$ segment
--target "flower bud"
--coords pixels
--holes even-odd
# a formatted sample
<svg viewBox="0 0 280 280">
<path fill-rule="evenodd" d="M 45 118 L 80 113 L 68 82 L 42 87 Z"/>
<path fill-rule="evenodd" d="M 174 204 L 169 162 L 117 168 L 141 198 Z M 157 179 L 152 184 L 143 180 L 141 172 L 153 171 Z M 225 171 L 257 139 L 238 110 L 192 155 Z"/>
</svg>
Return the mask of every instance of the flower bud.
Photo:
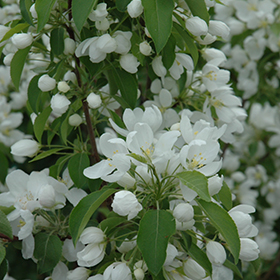
<svg viewBox="0 0 280 280">
<path fill-rule="evenodd" d="M 137 68 L 139 65 L 140 64 L 135 56 L 131 54 L 124 54 L 126 55 L 122 55 L 120 59 L 120 64 L 123 69 L 128 72 L 133 74 L 137 72 L 138 70 Z"/>
<path fill-rule="evenodd" d="M 113 211 L 121 216 L 125 216 L 128 215 L 128 220 L 132 219 L 133 218 L 142 210 L 142 206 L 138 201 L 136 197 L 132 192 L 123 190 L 118 192 L 117 192 L 114 197 L 112 205 Z"/>
<path fill-rule="evenodd" d="M 209 23 L 209 33 L 212 33 L 210 34 L 222 37 L 222 39 L 227 40 L 230 34 L 230 29 L 224 22 L 216 20 L 210 20 Z"/>
<path fill-rule="evenodd" d="M 89 273 L 90 275 L 90 270 L 87 269 L 82 267 L 78 267 L 74 269 L 75 270 L 69 271 L 67 273 L 67 278 L 65 279 L 70 280 L 84 280 L 88 279 Z"/>
<path fill-rule="evenodd" d="M 184 264 L 183 268 L 186 275 L 188 277 L 194 280 L 200 280 L 206 276 L 205 270 L 195 261 L 193 259 L 189 258 Z"/>
<path fill-rule="evenodd" d="M 53 90 L 56 86 L 56 80 L 50 77 L 49 75 L 45 74 L 46 75 L 42 75 L 39 79 L 38 82 L 38 86 L 40 90 L 44 92 Z"/>
<path fill-rule="evenodd" d="M 152 48 L 147 41 L 144 41 L 139 44 L 139 49 L 142 54 L 146 56 L 147 56 L 151 55 L 152 51 Z"/>
<path fill-rule="evenodd" d="M 80 241 L 84 244 L 87 244 L 92 243 L 97 244 L 103 242 L 106 237 L 106 236 L 102 230 L 96 227 L 88 227 L 86 228 L 85 228 L 80 237 Z"/>
<path fill-rule="evenodd" d="M 63 53 L 66 55 L 73 55 L 75 51 L 76 47 L 76 44 L 74 40 L 70 38 L 65 38 L 64 41 L 64 49 Z"/>
<path fill-rule="evenodd" d="M 213 241 L 209 241 L 206 246 L 206 252 L 207 256 L 211 263 L 217 265 L 221 265 L 225 262 L 226 258 L 226 253 L 224 248 L 219 242 Z"/>
<path fill-rule="evenodd" d="M 51 107 L 53 111 L 54 114 L 58 117 L 65 113 L 68 109 L 68 108 L 71 103 L 67 98 L 66 96 L 59 94 L 55 94 L 51 99 Z"/>
<path fill-rule="evenodd" d="M 16 156 L 24 156 L 33 157 L 38 151 L 40 146 L 39 145 L 36 141 L 28 139 L 23 139 L 21 140 L 20 140 L 11 146 L 11 154 L 15 155 Z"/>
<path fill-rule="evenodd" d="M 13 44 L 19 49 L 23 49 L 31 45 L 33 41 L 33 36 L 30 34 L 24 33 L 20 33 L 22 34 L 14 34 L 11 39 Z"/>
<path fill-rule="evenodd" d="M 129 15 L 130 15 L 131 18 L 135 18 L 142 14 L 143 10 L 144 9 L 142 5 L 141 0 L 132 0 L 127 6 L 127 10 Z"/>
<path fill-rule="evenodd" d="M 31 6 L 29 10 L 32 16 L 32 17 L 36 19 L 38 17 L 37 13 L 35 9 L 35 3 L 32 5 Z"/>
<path fill-rule="evenodd" d="M 244 261 L 252 261 L 257 259 L 259 255 L 260 251 L 257 243 L 251 239 L 247 238 L 240 238 L 240 241 L 241 245 L 239 258 Z"/>
<path fill-rule="evenodd" d="M 61 92 L 65 93 L 69 91 L 70 90 L 70 86 L 64 81 L 60 81 L 57 86 L 58 90 Z"/>
<path fill-rule="evenodd" d="M 194 211 L 192 206 L 188 203 L 179 203 L 175 208 L 173 212 L 173 216 L 180 222 L 187 222 L 193 219 L 194 215 Z"/>
<path fill-rule="evenodd" d="M 208 31 L 208 27 L 206 22 L 199 17 L 197 15 L 186 20 L 186 24 L 185 22 L 186 27 L 193 35 L 197 36 L 206 35 Z"/>
<path fill-rule="evenodd" d="M 132 279 L 130 270 L 126 263 L 120 262 L 115 262 L 106 268 L 103 274 L 104 279 L 118 279 L 127 280 Z"/>
<path fill-rule="evenodd" d="M 144 269 L 138 268 L 135 270 L 133 271 L 135 272 L 133 272 L 136 279 L 137 280 L 143 280 L 145 276 L 145 274 L 143 270 Z"/>
<path fill-rule="evenodd" d="M 136 245 L 136 240 L 130 240 L 126 238 L 121 245 L 122 246 L 117 247 L 118 251 L 121 253 L 126 253 L 133 249 Z"/>
<path fill-rule="evenodd" d="M 10 66 L 12 60 L 14 55 L 14 53 L 10 53 L 5 56 L 3 61 L 6 66 Z"/>
<path fill-rule="evenodd" d="M 96 21 L 95 23 L 96 29 L 103 31 L 105 31 L 109 29 L 110 25 L 110 24 L 107 18 L 104 18 L 104 19 L 100 21 Z"/>
<path fill-rule="evenodd" d="M 69 124 L 72 126 L 79 126 L 83 121 L 80 115 L 76 114 L 74 114 L 70 116 L 68 122 L 69 120 Z"/>
<path fill-rule="evenodd" d="M 162 77 L 164 77 L 166 75 L 167 71 L 163 64 L 162 59 L 162 58 L 163 57 L 159 56 L 155 58 L 154 58 L 152 62 L 152 66 L 153 70 L 157 76 Z"/>
<path fill-rule="evenodd" d="M 56 205 L 55 192 L 53 186 L 52 186 L 48 184 L 44 186 L 39 190 L 39 193 L 38 198 L 41 205 L 46 208 L 51 208 Z"/>
<path fill-rule="evenodd" d="M 92 92 L 92 93 L 89 94 L 87 98 L 87 101 L 90 108 L 95 109 L 101 106 L 102 102 L 102 101 L 99 95 L 96 94 Z"/>
</svg>

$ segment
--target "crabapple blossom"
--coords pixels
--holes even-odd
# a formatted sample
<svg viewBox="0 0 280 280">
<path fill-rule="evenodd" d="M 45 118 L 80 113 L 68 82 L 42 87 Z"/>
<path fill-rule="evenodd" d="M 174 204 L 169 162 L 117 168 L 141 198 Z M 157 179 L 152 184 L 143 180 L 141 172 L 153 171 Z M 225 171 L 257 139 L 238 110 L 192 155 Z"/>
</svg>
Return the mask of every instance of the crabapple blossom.
<svg viewBox="0 0 280 280">
<path fill-rule="evenodd" d="M 69 106 L 71 103 L 66 96 L 58 93 L 52 97 L 51 100 L 51 107 L 56 117 L 58 117 L 65 113 L 68 110 Z"/>
<path fill-rule="evenodd" d="M 137 68 L 140 64 L 137 59 L 133 54 L 125 54 L 120 57 L 120 64 L 123 69 L 130 73 L 135 74 L 138 70 Z"/>
<path fill-rule="evenodd" d="M 87 97 L 87 99 L 86 99 L 88 103 L 90 108 L 93 109 L 95 109 L 101 106 L 102 102 L 102 101 L 99 95 L 92 92 L 93 93 L 90 93 Z"/>
<path fill-rule="evenodd" d="M 120 262 L 115 262 L 113 263 L 104 270 L 103 276 L 104 280 L 114 280 L 118 279 L 127 280 L 132 280 L 132 274 L 129 268 L 126 263 Z"/>
<path fill-rule="evenodd" d="M 128 214 L 128 220 L 132 219 L 137 216 L 137 214 L 141 211 L 143 207 L 142 206 L 138 201 L 136 197 L 132 192 L 123 190 L 118 192 L 117 192 L 114 197 L 112 205 L 113 211 L 121 216 L 127 216 Z"/>
<path fill-rule="evenodd" d="M 80 115 L 78 114 L 74 114 L 70 116 L 68 122 L 69 120 L 69 124 L 72 126 L 79 126 L 83 121 Z"/>
<path fill-rule="evenodd" d="M 188 277 L 194 280 L 200 280 L 206 276 L 205 270 L 194 260 L 191 258 L 189 258 L 184 264 L 183 268 L 185 273 L 187 276 Z"/>
<path fill-rule="evenodd" d="M 131 18 L 135 18 L 142 14 L 143 10 L 143 6 L 142 5 L 141 0 L 132 0 L 127 6 L 127 11 L 129 15 Z"/>
<path fill-rule="evenodd" d="M 151 55 L 152 51 L 152 49 L 148 42 L 146 41 L 144 41 L 139 44 L 139 49 L 142 54 L 146 56 L 147 56 Z"/>
<path fill-rule="evenodd" d="M 247 238 L 240 238 L 241 245 L 239 258 L 244 261 L 252 261 L 257 259 L 259 255 L 260 251 L 257 243 L 251 239 Z"/>
<path fill-rule="evenodd" d="M 58 81 L 57 87 L 59 91 L 65 93 L 69 91 L 70 90 L 70 86 L 64 81 L 60 81 L 59 83 Z"/>
<path fill-rule="evenodd" d="M 173 215 L 179 223 L 180 222 L 187 222 L 193 219 L 194 213 L 193 207 L 188 203 L 180 203 L 175 207 L 173 211 Z"/>
<path fill-rule="evenodd" d="M 23 49 L 31 45 L 33 41 L 33 36 L 30 34 L 24 33 L 20 33 L 22 34 L 14 34 L 12 38 L 11 39 L 13 44 L 19 49 Z"/>
<path fill-rule="evenodd" d="M 211 263 L 217 265 L 221 265 L 225 262 L 226 258 L 226 252 L 224 248 L 219 242 L 213 241 L 209 241 L 206 245 L 206 252 L 207 256 Z"/>
<path fill-rule="evenodd" d="M 39 151 L 40 145 L 39 143 L 34 140 L 28 139 L 23 139 L 21 140 L 20 140 L 11 146 L 11 152 L 13 155 L 20 156 L 25 156 L 32 157 Z"/>
<path fill-rule="evenodd" d="M 41 76 L 38 81 L 38 87 L 44 92 L 53 90 L 56 86 L 56 81 L 55 79 L 50 77 L 48 74 L 45 74 Z"/>
</svg>

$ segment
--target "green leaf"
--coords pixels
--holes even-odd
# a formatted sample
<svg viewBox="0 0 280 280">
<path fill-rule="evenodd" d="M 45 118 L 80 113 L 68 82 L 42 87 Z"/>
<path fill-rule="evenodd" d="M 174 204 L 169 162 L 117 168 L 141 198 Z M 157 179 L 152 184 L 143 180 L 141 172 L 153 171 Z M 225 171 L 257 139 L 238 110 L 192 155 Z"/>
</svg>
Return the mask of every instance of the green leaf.
<svg viewBox="0 0 280 280">
<path fill-rule="evenodd" d="M 34 132 L 37 139 L 40 144 L 41 142 L 42 134 L 43 134 L 47 120 L 50 115 L 52 111 L 51 107 L 49 106 L 46 108 L 45 108 L 43 112 L 36 117 L 34 125 Z"/>
<path fill-rule="evenodd" d="M 38 34 L 44 27 L 48 21 L 49 20 L 51 11 L 53 6 L 56 1 L 57 0 L 36 0 L 35 5 L 35 9 L 37 13 L 38 18 L 37 29 Z"/>
<path fill-rule="evenodd" d="M 206 201 L 211 201 L 211 197 L 208 190 L 208 181 L 206 177 L 201 173 L 197 171 L 184 171 L 177 174 L 176 175 L 177 179 L 178 177 L 182 183 L 188 187 L 193 190 L 198 194 L 200 198 Z"/>
<path fill-rule="evenodd" d="M 107 234 L 105 235 L 109 237 L 110 231 L 116 229 L 116 227 L 125 222 L 127 222 L 127 219 L 122 217 L 113 217 L 103 220 L 99 225 L 100 229 Z"/>
<path fill-rule="evenodd" d="M 0 266 L 0 280 L 3 280 L 8 270 L 8 263 L 6 259 L 3 261 L 2 262 Z"/>
<path fill-rule="evenodd" d="M 12 81 L 17 90 L 19 90 L 19 87 L 21 75 L 23 70 L 26 59 L 29 53 L 31 46 L 26 47 L 28 48 L 18 50 L 13 57 L 11 62 L 10 71 Z"/>
<path fill-rule="evenodd" d="M 223 205 L 226 209 L 226 210 L 230 210 L 232 207 L 232 194 L 230 189 L 226 183 L 227 182 L 223 181 L 223 184 L 221 189 L 218 194 L 218 196 Z"/>
<path fill-rule="evenodd" d="M 0 163 L 1 169 L 0 176 L 0 180 L 3 184 L 5 183 L 5 179 L 7 175 L 9 166 L 9 163 L 7 158 L 1 151 L 0 154 Z"/>
<path fill-rule="evenodd" d="M 8 220 L 5 214 L 0 209 L 0 233 L 4 234 L 6 236 L 12 240 L 13 238 L 12 228 L 9 221 Z"/>
<path fill-rule="evenodd" d="M 134 153 L 131 153 L 127 155 L 142 163 L 146 163 L 145 164 L 147 163 L 147 159 L 144 157 Z"/>
<path fill-rule="evenodd" d="M 56 149 L 51 149 L 43 152 L 41 153 L 37 156 L 31 160 L 30 159 L 29 163 L 32 162 L 39 160 L 40 160 L 47 157 L 60 151 L 66 148 L 54 148 Z"/>
<path fill-rule="evenodd" d="M 193 259 L 207 271 L 207 273 L 211 275 L 212 273 L 212 267 L 211 263 L 208 258 L 205 252 L 200 249 L 195 243 L 192 243 L 188 248 L 186 251 Z M 181 232 L 182 236 L 185 236 L 183 239 L 184 241 L 188 239 L 187 238 L 185 235 L 189 235 L 185 232 Z"/>
<path fill-rule="evenodd" d="M 28 23 L 22 23 L 18 24 L 14 27 L 12 28 L 5 34 L 0 42 L 0 43 L 8 39 L 14 35 L 14 34 L 19 33 L 26 28 L 30 26 Z"/>
<path fill-rule="evenodd" d="M 169 239 L 176 231 L 175 220 L 171 213 L 164 210 L 149 210 L 143 217 L 140 223 L 139 228 L 137 239 L 137 244 L 141 252 L 150 272 L 155 275 L 158 275 L 165 261 L 166 255 L 166 251 Z"/>
<path fill-rule="evenodd" d="M 28 89 L 28 100 L 31 107 L 34 113 L 38 114 L 38 102 L 42 93 L 38 86 L 38 82 L 39 78 L 43 75 L 40 74 L 33 77 L 29 84 Z"/>
<path fill-rule="evenodd" d="M 158 0 L 142 0 L 142 4 L 144 8 L 144 13 L 146 26 L 155 44 L 156 50 L 158 54 L 164 47 L 171 33 L 173 21 L 172 23 L 172 15 L 174 7 L 174 0 L 164 0 L 166 1 Z"/>
<path fill-rule="evenodd" d="M 193 39 L 183 27 L 178 24 L 174 22 L 173 24 L 174 28 L 181 36 L 185 42 L 187 47 L 188 51 L 192 57 L 194 64 L 195 67 L 198 61 L 198 50 Z"/>
<path fill-rule="evenodd" d="M 69 160 L 68 167 L 69 172 L 70 176 L 74 183 L 76 187 L 81 188 L 87 183 L 87 179 L 83 174 L 83 170 L 91 165 L 88 157 L 87 154 L 83 153 L 77 153 Z"/>
<path fill-rule="evenodd" d="M 130 0 L 116 0 L 116 5 L 117 9 L 121 12 L 125 12 L 128 4 L 132 1 Z"/>
<path fill-rule="evenodd" d="M 84 197 L 72 211 L 70 215 L 69 223 L 69 227 L 72 238 L 74 244 L 76 244 L 82 232 L 86 226 L 89 220 L 93 214 L 106 199 L 117 191 L 116 189 L 107 189 L 103 188 L 102 190 L 94 192 Z"/>
<path fill-rule="evenodd" d="M 73 0 L 72 3 L 72 13 L 74 22 L 79 32 L 81 32 L 82 29 L 84 24 L 88 17 L 91 12 L 97 4 L 98 2 L 98 0 Z"/>
<path fill-rule="evenodd" d="M 51 235 L 44 233 L 40 232 L 42 233 L 38 233 L 35 237 L 35 243 L 34 256 L 38 261 L 37 265 L 39 274 L 47 272 L 53 269 L 58 263 L 61 257 L 62 253 L 62 243 L 58 236 Z"/>
<path fill-rule="evenodd" d="M 113 75 L 115 82 L 117 86 L 120 90 L 122 98 L 126 101 L 130 108 L 134 108 L 136 104 L 137 96 L 137 92 L 138 86 L 137 81 L 135 75 L 133 75 L 123 70 L 119 69 L 113 68 Z"/>
<path fill-rule="evenodd" d="M 235 264 L 234 264 L 227 259 L 226 260 L 223 265 L 228 268 L 232 270 L 236 275 L 242 279 L 243 279 L 243 277 L 242 273 Z"/>
<path fill-rule="evenodd" d="M 6 254 L 6 250 L 4 246 L 0 243 L 0 265 L 2 263 L 5 258 Z"/>
<path fill-rule="evenodd" d="M 33 4 L 32 0 L 20 0 L 20 7 L 21 13 L 23 18 L 28 24 L 33 25 L 33 22 L 31 14 L 29 10 L 32 4 Z"/>
<path fill-rule="evenodd" d="M 227 243 L 236 263 L 237 263 L 239 259 L 240 247 L 240 241 L 236 225 L 226 210 L 225 210 L 214 202 L 207 202 L 201 199 L 196 199 L 198 204 L 204 212 L 209 219 L 212 224 L 220 233 L 224 239 Z"/>
<path fill-rule="evenodd" d="M 51 50 L 53 53 L 53 54 L 58 56 L 59 55 L 63 53 L 64 49 L 64 28 L 59 27 L 59 28 L 54 29 L 51 31 L 51 35 L 50 40 Z"/>
<path fill-rule="evenodd" d="M 164 65 L 166 69 L 168 69 L 172 66 L 176 56 L 175 55 L 176 38 L 175 40 L 174 36 L 170 35 L 170 36 L 164 48 L 163 47 L 162 56 L 162 60 Z"/>
<path fill-rule="evenodd" d="M 69 123 L 70 110 L 68 110 L 68 112 L 62 115 L 61 118 L 60 135 L 62 141 L 66 146 L 67 144 L 67 138 L 69 134 L 73 128 L 73 126 L 70 126 Z"/>
<path fill-rule="evenodd" d="M 209 22 L 209 16 L 206 5 L 204 0 L 185 0 L 189 8 L 194 16 L 197 16 L 204 20 L 208 25 Z"/>
</svg>

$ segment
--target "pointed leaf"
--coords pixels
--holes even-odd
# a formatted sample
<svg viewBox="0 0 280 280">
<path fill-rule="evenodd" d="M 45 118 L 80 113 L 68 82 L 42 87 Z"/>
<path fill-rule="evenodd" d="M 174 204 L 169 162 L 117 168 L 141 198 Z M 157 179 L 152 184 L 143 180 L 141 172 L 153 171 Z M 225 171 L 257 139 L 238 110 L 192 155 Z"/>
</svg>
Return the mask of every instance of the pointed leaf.
<svg viewBox="0 0 280 280">
<path fill-rule="evenodd" d="M 116 5 L 117 9 L 121 12 L 125 12 L 128 4 L 132 1 L 130 0 L 116 0 Z"/>
<path fill-rule="evenodd" d="M 91 165 L 88 157 L 85 153 L 77 153 L 69 160 L 68 167 L 69 172 L 70 176 L 74 183 L 76 187 L 80 188 L 84 186 L 87 182 L 87 178 L 83 175 L 83 170 Z"/>
<path fill-rule="evenodd" d="M 165 261 L 166 257 L 166 251 L 169 239 L 176 231 L 175 219 L 172 214 L 164 210 L 149 210 L 143 217 L 140 223 L 139 230 L 137 238 L 137 244 L 141 252 L 150 272 L 155 275 L 158 275 Z"/>
<path fill-rule="evenodd" d="M 226 210 L 225 210 L 214 202 L 207 202 L 201 199 L 197 199 L 196 201 L 206 215 L 209 219 L 212 224 L 220 233 L 224 239 L 227 243 L 236 263 L 237 263 L 239 259 L 240 247 L 240 241 L 236 225 Z"/>
<path fill-rule="evenodd" d="M 226 210 L 230 210 L 232 207 L 232 194 L 228 186 L 225 181 L 223 181 L 223 185 L 221 189 L 218 194 L 218 196 L 223 205 L 226 209 Z"/>
<path fill-rule="evenodd" d="M 190 54 L 192 57 L 194 64 L 195 67 L 198 61 L 198 51 L 197 47 L 194 42 L 193 38 L 189 35 L 187 31 L 183 29 L 180 25 L 174 22 L 174 27 L 176 30 L 181 36 L 185 42 L 188 50 Z"/>
<path fill-rule="evenodd" d="M 6 250 L 4 246 L 0 243 L 0 265 L 2 263 L 5 258 L 6 254 Z"/>
<path fill-rule="evenodd" d="M 26 28 L 30 26 L 28 23 L 21 23 L 19 24 L 18 24 L 12 28 L 5 34 L 0 42 L 0 43 L 8 39 L 14 35 L 14 34 L 19 33 Z"/>
<path fill-rule="evenodd" d="M 62 243 L 58 236 L 51 235 L 44 233 L 40 232 L 42 233 L 38 233 L 35 237 L 35 243 L 34 256 L 38 261 L 37 265 L 38 267 L 38 273 L 44 273 L 49 271 L 53 269 L 58 263 L 61 257 L 62 253 Z"/>
<path fill-rule="evenodd" d="M 96 5 L 97 5 L 98 1 L 99 0 L 73 0 L 72 3 L 72 11 L 73 19 L 79 32 L 82 30 L 83 26 L 89 15 Z"/>
<path fill-rule="evenodd" d="M 5 214 L 0 209 L 0 233 L 1 233 L 7 236 L 8 238 L 13 239 L 12 227 L 11 227 L 10 223 L 7 218 Z"/>
<path fill-rule="evenodd" d="M 177 179 L 178 177 L 182 183 L 188 187 L 193 190 L 198 194 L 200 198 L 206 201 L 211 201 L 211 197 L 208 190 L 208 181 L 206 177 L 201 173 L 197 171 L 184 171 L 177 174 L 176 175 Z"/>
<path fill-rule="evenodd" d="M 34 132 L 37 139 L 40 144 L 41 142 L 42 134 L 43 134 L 45 127 L 45 125 L 52 110 L 50 106 L 48 106 L 43 112 L 36 117 L 34 125 Z"/>
<path fill-rule="evenodd" d="M 82 232 L 86 226 L 89 220 L 93 214 L 106 199 L 118 190 L 114 189 L 107 189 L 103 189 L 92 193 L 83 198 L 78 204 L 72 211 L 70 215 L 69 223 L 69 227 L 73 242 L 75 245 L 78 240 Z"/>
<path fill-rule="evenodd" d="M 37 75 L 33 77 L 29 84 L 28 89 L 28 101 L 34 113 L 38 114 L 38 100 L 40 100 L 40 97 L 42 93 L 43 92 L 39 89 L 38 85 L 38 81 L 41 76 L 42 75 Z"/>
<path fill-rule="evenodd" d="M 205 0 L 185 0 L 189 8 L 194 16 L 197 16 L 204 20 L 208 25 L 209 22 L 209 16 L 205 2 Z"/>
<path fill-rule="evenodd" d="M 227 258 L 223 265 L 228 268 L 232 270 L 236 275 L 242 279 L 243 279 L 243 277 L 242 273 L 235 264 L 230 261 Z"/>
<path fill-rule="evenodd" d="M 32 0 L 20 0 L 20 7 L 21 13 L 23 18 L 28 24 L 33 25 L 33 22 L 31 14 L 29 10 L 32 4 L 33 4 Z"/>
<path fill-rule="evenodd" d="M 119 89 L 121 93 L 122 98 L 126 101 L 130 108 L 134 108 L 136 104 L 137 96 L 137 91 L 138 87 L 135 75 L 133 75 L 123 70 L 114 68 L 112 73 L 116 84 Z"/>
<path fill-rule="evenodd" d="M 50 40 L 51 49 L 54 55 L 58 55 L 57 56 L 63 53 L 64 49 L 64 29 L 60 27 L 58 28 L 56 28 L 51 31 L 51 35 Z"/>
<path fill-rule="evenodd" d="M 156 50 L 159 54 L 165 45 L 171 33 L 173 21 L 172 23 L 172 17 L 174 6 L 174 0 L 164 0 L 166 1 L 158 0 L 142 0 L 142 4 L 144 8 L 145 23 L 150 34 L 155 44 Z"/>
<path fill-rule="evenodd" d="M 43 152 L 36 156 L 36 157 L 29 161 L 29 163 L 32 162 L 39 160 L 40 160 L 56 153 L 66 148 L 54 148 L 56 149 L 51 149 Z"/>
<path fill-rule="evenodd" d="M 175 57 L 175 53 L 176 39 L 171 35 L 168 40 L 164 48 L 163 47 L 162 56 L 162 61 L 166 69 L 168 69 L 172 66 L 176 56 Z"/>
<path fill-rule="evenodd" d="M 6 275 L 6 274 L 8 270 L 8 263 L 6 259 L 4 259 L 0 265 L 0 280 L 3 280 Z"/>
<path fill-rule="evenodd" d="M 13 83 L 17 90 L 19 90 L 19 87 L 21 76 L 26 59 L 29 53 L 31 46 L 26 47 L 28 48 L 18 50 L 15 54 L 12 59 L 11 64 L 10 72 Z"/>
<path fill-rule="evenodd" d="M 56 0 L 36 0 L 35 5 L 35 9 L 37 13 L 38 19 L 37 30 L 38 34 L 44 27 L 48 21 L 49 20 L 51 11 L 54 4 L 55 4 Z"/>
</svg>

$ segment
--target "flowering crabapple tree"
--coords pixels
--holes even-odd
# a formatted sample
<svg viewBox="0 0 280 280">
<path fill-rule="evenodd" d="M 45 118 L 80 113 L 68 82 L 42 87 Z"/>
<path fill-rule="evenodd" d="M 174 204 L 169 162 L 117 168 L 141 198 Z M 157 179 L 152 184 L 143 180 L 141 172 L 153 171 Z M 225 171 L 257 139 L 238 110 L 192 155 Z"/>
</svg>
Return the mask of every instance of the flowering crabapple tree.
<svg viewBox="0 0 280 280">
<path fill-rule="evenodd" d="M 272 262 L 279 247 L 275 225 L 280 214 L 277 199 L 280 195 L 279 186 L 279 110 L 275 93 L 268 104 L 262 94 L 271 88 L 276 94 L 279 81 L 279 9 L 276 0 L 235 1 L 231 0 L 103 0 L 3 0 L 0 15 L 0 47 L 2 53 L 0 71 L 0 181 L 0 279 L 107 280 L 141 280 L 146 279 L 189 280 L 256 279 L 265 275 L 267 280 L 277 270 Z M 12 253 L 20 255 L 16 270 Z M 26 270 L 25 263 L 31 264 L 34 271 Z"/>
</svg>

